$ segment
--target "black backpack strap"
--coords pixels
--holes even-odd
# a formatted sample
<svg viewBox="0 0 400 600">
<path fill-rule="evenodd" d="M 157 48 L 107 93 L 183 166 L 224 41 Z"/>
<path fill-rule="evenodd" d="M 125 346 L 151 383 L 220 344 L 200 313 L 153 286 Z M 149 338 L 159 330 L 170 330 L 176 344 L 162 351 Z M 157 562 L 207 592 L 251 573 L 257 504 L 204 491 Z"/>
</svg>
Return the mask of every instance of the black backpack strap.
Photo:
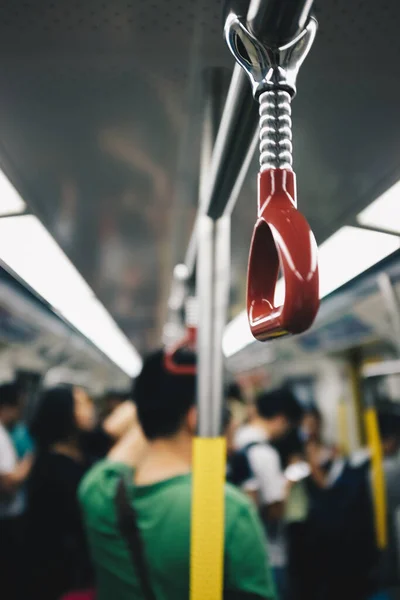
<svg viewBox="0 0 400 600">
<path fill-rule="evenodd" d="M 121 534 L 127 545 L 133 566 L 138 575 L 145 600 L 156 600 L 155 596 L 151 587 L 144 551 L 143 543 L 138 526 L 136 513 L 129 499 L 125 482 L 122 476 L 118 484 L 115 498 L 115 502 L 118 526 Z"/>
</svg>

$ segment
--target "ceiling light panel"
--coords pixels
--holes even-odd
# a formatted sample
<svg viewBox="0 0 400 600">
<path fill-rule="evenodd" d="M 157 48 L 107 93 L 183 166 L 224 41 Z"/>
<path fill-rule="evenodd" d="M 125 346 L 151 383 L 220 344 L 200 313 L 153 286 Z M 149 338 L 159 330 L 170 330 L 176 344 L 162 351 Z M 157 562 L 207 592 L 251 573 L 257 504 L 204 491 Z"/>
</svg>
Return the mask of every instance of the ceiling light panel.
<svg viewBox="0 0 400 600">
<path fill-rule="evenodd" d="M 0 217 L 5 216 L 12 214 L 16 214 L 24 211 L 26 207 L 25 203 L 9 180 L 6 176 L 3 171 L 0 170 Z"/>
<path fill-rule="evenodd" d="M 323 298 L 341 286 L 348 282 L 385 258 L 400 248 L 400 240 L 397 236 L 349 226 L 345 226 L 340 229 L 324 242 L 319 249 L 320 298 Z"/>
<path fill-rule="evenodd" d="M 105 308 L 94 295 L 92 290 L 40 221 L 34 215 L 22 215 L 0 220 L 0 260 L 10 267 L 16 274 L 126 373 L 131 376 L 137 375 L 141 368 L 141 358 L 133 346 L 125 336 Z"/>
<path fill-rule="evenodd" d="M 358 222 L 362 225 L 400 233 L 400 181 L 395 184 L 359 214 L 357 218 Z"/>
</svg>

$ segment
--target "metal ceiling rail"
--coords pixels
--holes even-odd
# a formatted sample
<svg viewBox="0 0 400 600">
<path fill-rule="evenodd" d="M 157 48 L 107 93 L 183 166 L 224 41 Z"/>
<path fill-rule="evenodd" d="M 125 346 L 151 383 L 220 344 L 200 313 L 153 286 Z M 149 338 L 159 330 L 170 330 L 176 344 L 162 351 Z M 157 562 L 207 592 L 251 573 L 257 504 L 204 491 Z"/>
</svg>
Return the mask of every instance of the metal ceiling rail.
<svg viewBox="0 0 400 600">
<path fill-rule="evenodd" d="M 258 127 L 258 105 L 253 100 L 248 79 L 239 65 L 235 65 L 213 151 L 208 178 L 201 204 L 202 212 L 214 220 L 232 211 L 256 146 L 254 142 Z M 247 15 L 247 26 L 263 40 L 268 40 L 272 47 L 279 41 L 284 42 L 293 38 L 304 26 L 309 16 L 313 0 L 250 0 L 232 0 L 226 3 L 225 17 L 233 9 L 238 16 Z M 197 250 L 197 221 L 196 219 L 185 260 L 190 276 L 194 273 Z"/>
<path fill-rule="evenodd" d="M 367 365 L 362 368 L 361 374 L 364 379 L 384 376 L 395 375 L 400 375 L 400 360 L 396 359 L 394 360 L 388 360 L 380 362 L 375 364 L 371 364 Z"/>
</svg>

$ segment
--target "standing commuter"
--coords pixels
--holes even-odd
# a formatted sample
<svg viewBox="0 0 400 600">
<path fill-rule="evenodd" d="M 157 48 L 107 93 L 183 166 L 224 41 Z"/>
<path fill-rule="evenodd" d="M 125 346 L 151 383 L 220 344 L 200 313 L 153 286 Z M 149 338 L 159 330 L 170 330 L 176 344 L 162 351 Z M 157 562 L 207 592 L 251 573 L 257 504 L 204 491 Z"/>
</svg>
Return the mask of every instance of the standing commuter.
<svg viewBox="0 0 400 600">
<path fill-rule="evenodd" d="M 91 567 L 86 545 L 84 531 L 77 496 L 78 485 L 89 465 L 81 444 L 81 435 L 92 429 L 94 422 L 94 408 L 91 401 L 82 389 L 64 385 L 45 390 L 40 397 L 31 425 L 31 431 L 35 442 L 36 456 L 27 487 L 28 508 L 27 517 L 27 536 L 26 543 L 30 558 L 29 565 L 30 600 L 58 600 L 62 594 L 74 589 L 89 587 L 92 581 Z"/>
<path fill-rule="evenodd" d="M 27 453 L 23 459 L 19 461 L 10 432 L 21 417 L 21 408 L 17 387 L 14 383 L 0 385 L 0 565 L 1 569 L 0 586 L 0 596 L 9 600 L 23 598 L 23 592 L 21 584 L 20 570 L 23 569 L 24 535 L 24 524 L 23 517 L 25 506 L 22 488 L 29 474 L 33 458 Z"/>
<path fill-rule="evenodd" d="M 92 556 L 96 571 L 98 600 L 122 600 L 154 598 L 158 600 L 186 600 L 189 596 L 192 441 L 196 430 L 197 413 L 195 405 L 195 376 L 172 374 L 166 370 L 163 351 L 159 351 L 147 358 L 136 382 L 134 395 L 140 424 L 148 443 L 145 453 L 134 471 L 131 464 L 137 456 L 137 439 L 130 431 L 113 450 L 109 459 L 98 464 L 87 474 L 80 487 L 80 497 Z M 248 499 L 229 485 L 225 488 L 225 599 L 240 600 L 264 600 L 274 598 L 274 590 L 267 559 L 263 533 L 255 511 Z M 141 544 L 141 560 L 128 547 Z M 138 527 L 139 543 L 134 530 L 135 520 Z M 193 365 L 196 357 L 190 356 L 190 361 Z"/>
<path fill-rule="evenodd" d="M 247 464 L 247 477 L 242 481 L 237 481 L 249 494 L 255 501 L 268 534 L 270 553 L 270 558 L 280 598 L 284 598 L 287 594 L 286 569 L 286 554 L 283 524 L 284 501 L 286 496 L 287 483 L 283 473 L 280 457 L 273 445 L 287 435 L 293 426 L 297 424 L 302 415 L 302 410 L 290 390 L 282 388 L 260 394 L 256 400 L 256 414 L 250 424 L 242 428 L 236 439 L 237 447 L 241 455 L 245 457 Z"/>
<path fill-rule="evenodd" d="M 400 556 L 399 552 L 400 544 L 400 529 L 399 525 L 400 505 L 400 416 L 389 413 L 380 413 L 378 417 L 383 456 L 383 467 L 386 491 L 387 511 L 387 523 L 388 543 L 386 548 L 381 553 L 378 572 L 378 583 L 381 589 L 391 590 L 395 588 L 399 589 L 400 579 Z"/>
</svg>

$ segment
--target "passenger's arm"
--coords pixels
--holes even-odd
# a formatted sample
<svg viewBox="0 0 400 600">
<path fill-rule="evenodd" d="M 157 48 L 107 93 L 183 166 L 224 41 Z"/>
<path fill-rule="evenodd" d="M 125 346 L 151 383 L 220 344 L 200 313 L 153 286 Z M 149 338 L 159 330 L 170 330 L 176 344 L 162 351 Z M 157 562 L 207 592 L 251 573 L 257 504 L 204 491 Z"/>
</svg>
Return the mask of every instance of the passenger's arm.
<svg viewBox="0 0 400 600">
<path fill-rule="evenodd" d="M 284 502 L 274 502 L 274 503 L 263 505 L 260 510 L 262 518 L 270 522 L 279 521 L 283 518 L 284 514 Z"/>
<path fill-rule="evenodd" d="M 244 491 L 251 501 L 257 506 L 258 504 L 258 490 L 246 489 Z"/>
<path fill-rule="evenodd" d="M 119 440 L 133 427 L 137 424 L 136 406 L 133 402 L 128 400 L 119 405 L 105 420 L 103 424 L 103 429 L 109 436 L 115 440 Z"/>
<path fill-rule="evenodd" d="M 32 455 L 28 455 L 17 463 L 16 467 L 10 472 L 4 472 L 0 474 L 0 490 L 2 494 L 11 495 L 15 493 L 18 489 L 26 480 L 30 472 L 32 465 Z"/>
<path fill-rule="evenodd" d="M 260 521 L 253 506 L 249 505 L 243 506 L 234 522 L 230 532 L 228 532 L 226 542 L 226 587 L 223 600 L 271 600 L 275 598 L 275 592 L 266 549 L 267 545 Z"/>
<path fill-rule="evenodd" d="M 114 446 L 108 454 L 108 458 L 113 461 L 125 464 L 131 467 L 135 467 L 138 463 L 138 462 L 146 448 L 146 441 L 142 432 L 138 424 L 126 432 Z"/>
<path fill-rule="evenodd" d="M 249 450 L 249 459 L 251 467 L 258 484 L 259 496 L 258 502 L 261 515 L 269 521 L 277 521 L 282 518 L 284 510 L 284 501 L 286 493 L 286 481 L 281 469 L 279 457 L 276 451 L 271 447 L 259 445 L 254 447 Z"/>
</svg>

